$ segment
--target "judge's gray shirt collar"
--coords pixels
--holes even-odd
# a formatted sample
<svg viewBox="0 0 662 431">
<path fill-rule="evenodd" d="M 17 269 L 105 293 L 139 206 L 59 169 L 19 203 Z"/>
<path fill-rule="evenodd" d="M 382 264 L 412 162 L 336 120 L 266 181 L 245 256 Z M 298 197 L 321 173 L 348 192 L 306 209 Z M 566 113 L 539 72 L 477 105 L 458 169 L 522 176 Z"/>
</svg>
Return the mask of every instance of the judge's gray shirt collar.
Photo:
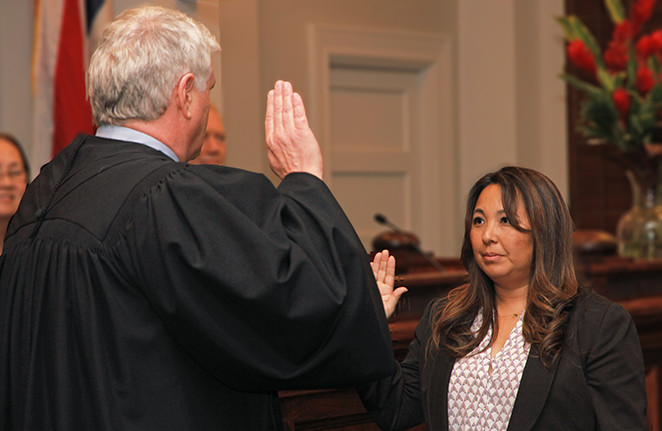
<svg viewBox="0 0 662 431">
<path fill-rule="evenodd" d="M 114 125 L 103 125 L 98 127 L 96 134 L 96 136 L 104 138 L 133 142 L 142 144 L 162 152 L 175 161 L 179 161 L 179 160 L 175 153 L 165 144 L 149 135 L 130 128 Z"/>
</svg>

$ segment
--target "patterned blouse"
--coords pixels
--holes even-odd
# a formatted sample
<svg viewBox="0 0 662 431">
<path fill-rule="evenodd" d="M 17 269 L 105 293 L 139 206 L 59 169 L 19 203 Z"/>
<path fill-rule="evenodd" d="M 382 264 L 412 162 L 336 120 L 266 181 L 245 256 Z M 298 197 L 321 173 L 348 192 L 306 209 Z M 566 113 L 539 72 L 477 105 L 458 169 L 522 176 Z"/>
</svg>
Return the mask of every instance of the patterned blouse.
<svg viewBox="0 0 662 431">
<path fill-rule="evenodd" d="M 490 359 L 490 348 L 476 354 L 488 345 L 492 330 L 491 328 L 480 344 L 471 354 L 457 360 L 454 365 L 449 383 L 448 408 L 449 431 L 486 430 L 499 431 L 507 429 L 519 386 L 530 348 L 530 344 L 525 341 L 522 332 L 522 315 L 509 335 L 504 346 L 494 357 Z M 482 322 L 482 314 L 479 312 L 470 329 L 476 333 Z M 488 372 L 491 366 L 492 372 Z"/>
</svg>

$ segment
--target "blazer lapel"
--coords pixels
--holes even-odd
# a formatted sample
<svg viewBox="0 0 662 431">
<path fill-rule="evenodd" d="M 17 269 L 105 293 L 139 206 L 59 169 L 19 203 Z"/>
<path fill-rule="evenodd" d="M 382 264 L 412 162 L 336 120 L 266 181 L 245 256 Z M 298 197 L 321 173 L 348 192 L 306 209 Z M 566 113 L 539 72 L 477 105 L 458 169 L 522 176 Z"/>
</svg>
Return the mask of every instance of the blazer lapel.
<svg viewBox="0 0 662 431">
<path fill-rule="evenodd" d="M 426 365 L 423 373 L 428 375 L 422 375 L 422 385 L 426 385 L 428 394 L 424 401 L 427 419 L 428 431 L 448 431 L 448 390 L 452 369 L 455 361 L 452 357 L 437 350 L 434 353 L 432 358 Z"/>
<path fill-rule="evenodd" d="M 528 431 L 534 426 L 541 412 L 546 400 L 558 366 L 559 361 L 555 360 L 550 370 L 546 369 L 540 360 L 537 346 L 532 345 L 523 373 L 507 431 Z"/>
</svg>

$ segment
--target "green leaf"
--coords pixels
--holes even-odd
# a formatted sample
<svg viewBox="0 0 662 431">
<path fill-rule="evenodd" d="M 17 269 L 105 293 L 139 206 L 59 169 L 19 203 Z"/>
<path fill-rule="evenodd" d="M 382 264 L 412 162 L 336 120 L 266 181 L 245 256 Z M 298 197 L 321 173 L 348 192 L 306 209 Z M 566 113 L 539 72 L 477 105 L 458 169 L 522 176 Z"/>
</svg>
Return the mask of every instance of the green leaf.
<svg viewBox="0 0 662 431">
<path fill-rule="evenodd" d="M 654 76 L 658 76 L 660 72 L 660 63 L 656 55 L 651 55 L 648 60 L 647 62 L 647 66 L 653 71 Z"/>
<path fill-rule="evenodd" d="M 605 5 L 609 13 L 612 22 L 616 23 L 620 23 L 625 18 L 625 14 L 623 6 L 620 0 L 604 0 Z"/>
<path fill-rule="evenodd" d="M 658 81 L 653 87 L 647 97 L 649 101 L 650 105 L 650 109 L 653 114 L 653 124 L 655 124 L 656 118 L 656 113 L 662 109 L 662 81 Z"/>
<path fill-rule="evenodd" d="M 659 108 L 662 103 L 662 81 L 657 81 L 651 90 L 652 91 L 648 94 L 654 107 Z"/>
<path fill-rule="evenodd" d="M 597 78 L 600 83 L 604 89 L 610 93 L 616 88 L 614 84 L 614 79 L 611 74 L 604 69 L 599 68 L 597 71 Z"/>
<path fill-rule="evenodd" d="M 629 47 L 628 60 L 626 66 L 628 79 L 627 86 L 632 89 L 636 88 L 636 70 L 637 66 L 636 61 L 636 55 L 634 47 L 630 42 Z"/>
<path fill-rule="evenodd" d="M 571 22 L 570 18 L 562 16 L 555 18 L 557 22 L 561 27 L 563 31 L 565 39 L 569 41 L 579 39 L 579 36 L 576 31 L 572 23 Z M 577 19 L 577 18 L 571 15 L 571 18 Z"/>
<path fill-rule="evenodd" d="M 606 92 L 602 88 L 588 83 L 574 76 L 566 74 L 560 74 L 559 78 L 564 80 L 574 87 L 586 93 L 591 98 L 601 97 Z"/>
<path fill-rule="evenodd" d="M 597 138 L 603 141 L 612 143 L 620 148 L 625 148 L 626 142 L 622 128 L 620 125 L 619 115 L 614 106 L 609 95 L 603 93 L 598 97 L 583 102 L 580 108 L 580 130 L 585 137 L 590 138 Z"/>
</svg>

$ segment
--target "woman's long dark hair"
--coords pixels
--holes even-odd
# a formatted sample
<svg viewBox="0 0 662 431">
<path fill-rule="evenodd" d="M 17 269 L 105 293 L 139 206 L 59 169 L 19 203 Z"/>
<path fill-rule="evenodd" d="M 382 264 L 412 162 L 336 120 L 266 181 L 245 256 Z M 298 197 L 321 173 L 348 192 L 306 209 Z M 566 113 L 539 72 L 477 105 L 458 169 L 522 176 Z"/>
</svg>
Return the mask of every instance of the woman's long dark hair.
<svg viewBox="0 0 662 431">
<path fill-rule="evenodd" d="M 451 291 L 447 301 L 439 302 L 432 319 L 433 333 L 432 341 L 437 347 L 442 345 L 456 358 L 464 357 L 475 349 L 493 324 L 492 342 L 497 331 L 495 294 L 493 282 L 479 267 L 475 261 L 470 236 L 473 214 L 479 195 L 488 185 L 495 184 L 501 186 L 501 195 L 506 215 L 513 226 L 520 231 L 530 231 L 533 239 L 533 252 L 527 303 L 523 323 L 523 335 L 527 342 L 537 345 L 542 363 L 548 368 L 561 351 L 568 307 L 576 296 L 578 289 L 573 260 L 572 237 L 574 225 L 565 202 L 554 183 L 544 175 L 534 170 L 517 167 L 505 167 L 498 171 L 487 174 L 477 181 L 470 191 L 466 207 L 464 240 L 460 257 L 469 275 L 469 282 Z M 521 200 L 531 225 L 530 229 L 523 229 L 517 219 L 517 209 Z M 483 323 L 476 334 L 470 328 L 477 314 L 482 309 Z"/>
</svg>

